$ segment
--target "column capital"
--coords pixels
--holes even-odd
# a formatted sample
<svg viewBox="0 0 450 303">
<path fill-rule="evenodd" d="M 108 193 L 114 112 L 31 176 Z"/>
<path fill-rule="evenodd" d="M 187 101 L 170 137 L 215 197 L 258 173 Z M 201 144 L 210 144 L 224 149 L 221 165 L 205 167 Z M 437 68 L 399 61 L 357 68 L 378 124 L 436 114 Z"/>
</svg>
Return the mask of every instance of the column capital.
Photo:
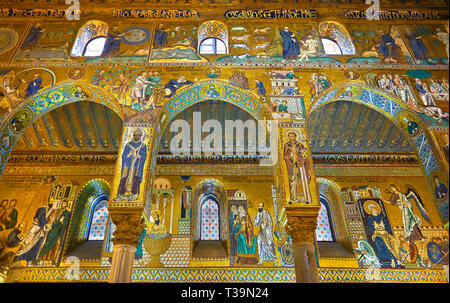
<svg viewBox="0 0 450 303">
<path fill-rule="evenodd" d="M 114 245 L 127 245 L 136 246 L 138 242 L 143 229 L 142 219 L 142 210 L 136 211 L 119 211 L 115 210 L 109 213 L 115 226 L 116 224 L 116 229 L 113 234 L 114 238 L 112 240 Z"/>
<path fill-rule="evenodd" d="M 291 237 L 293 238 L 293 242 L 297 244 L 302 243 L 313 243 L 313 234 L 317 227 L 317 217 L 319 209 L 318 205 L 313 207 L 300 207 L 286 208 L 287 221 L 286 230 Z"/>
</svg>

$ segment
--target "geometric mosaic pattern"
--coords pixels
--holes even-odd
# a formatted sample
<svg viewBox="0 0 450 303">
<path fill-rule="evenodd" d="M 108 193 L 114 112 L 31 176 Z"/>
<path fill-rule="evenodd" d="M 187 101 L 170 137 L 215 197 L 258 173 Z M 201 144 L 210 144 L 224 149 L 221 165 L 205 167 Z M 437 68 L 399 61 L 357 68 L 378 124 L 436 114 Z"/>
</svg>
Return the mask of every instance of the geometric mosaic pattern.
<svg viewBox="0 0 450 303">
<path fill-rule="evenodd" d="M 178 234 L 181 235 L 190 235 L 190 218 L 179 218 L 178 227 Z"/>
<path fill-rule="evenodd" d="M 94 210 L 90 228 L 88 240 L 103 240 L 105 235 L 106 225 L 106 221 L 108 217 L 108 213 L 107 206 L 108 200 L 103 200 L 105 201 L 101 201 L 96 205 Z"/>
<path fill-rule="evenodd" d="M 165 253 L 160 256 L 160 261 L 166 268 L 179 267 L 189 267 L 191 257 L 190 253 L 191 249 L 191 245 L 190 236 L 172 235 L 172 239 L 171 244 L 169 248 Z M 150 256 L 143 246 L 143 255 L 141 260 L 134 260 L 134 268 L 146 266 L 151 260 Z M 107 266 L 110 266 L 109 261 L 108 264 L 104 264 Z"/>
<path fill-rule="evenodd" d="M 295 272 L 293 268 L 257 268 L 253 269 L 243 268 L 185 268 L 181 269 L 171 268 L 133 268 L 132 277 L 132 282 L 254 282 L 287 282 L 291 283 L 295 282 Z M 319 282 L 369 282 L 412 283 L 447 283 L 444 270 L 404 269 L 381 269 L 377 272 L 369 272 L 365 269 L 343 268 L 318 268 Z M 8 275 L 7 282 L 42 282 L 69 281 L 64 278 L 67 272 L 67 268 L 24 268 L 22 269 L 11 269 Z M 80 268 L 79 278 L 78 282 L 108 282 L 109 268 Z"/>
<path fill-rule="evenodd" d="M 207 200 L 202 204 L 201 211 L 201 240 L 219 240 L 219 211 L 218 207 L 217 202 L 211 200 Z"/>
<path fill-rule="evenodd" d="M 165 267 L 189 267 L 190 263 L 191 240 L 189 236 L 172 236 L 172 242 L 167 252 L 160 256 L 161 263 L 163 263 Z"/>
<path fill-rule="evenodd" d="M 317 227 L 315 232 L 317 241 L 333 241 L 333 237 L 330 224 L 330 219 L 329 219 L 327 207 L 322 203 L 321 202 L 321 207 L 319 212 L 318 214 L 317 223 Z"/>
<path fill-rule="evenodd" d="M 418 115 L 407 109 L 392 97 L 376 89 L 367 87 L 357 83 L 340 85 L 340 88 L 335 88 L 331 91 L 327 92 L 312 104 L 310 109 L 310 113 L 315 109 L 324 104 L 333 100 L 348 100 L 361 102 L 366 104 L 370 107 L 385 113 L 387 117 L 399 123 L 403 112 L 407 112 L 413 116 L 417 116 L 418 120 L 422 120 Z M 436 158 L 429 142 L 431 140 L 421 129 L 415 136 L 412 141 L 417 149 L 418 153 L 427 176 L 434 170 L 439 168 Z M 346 97 L 346 93 L 351 93 L 351 98 Z"/>
</svg>

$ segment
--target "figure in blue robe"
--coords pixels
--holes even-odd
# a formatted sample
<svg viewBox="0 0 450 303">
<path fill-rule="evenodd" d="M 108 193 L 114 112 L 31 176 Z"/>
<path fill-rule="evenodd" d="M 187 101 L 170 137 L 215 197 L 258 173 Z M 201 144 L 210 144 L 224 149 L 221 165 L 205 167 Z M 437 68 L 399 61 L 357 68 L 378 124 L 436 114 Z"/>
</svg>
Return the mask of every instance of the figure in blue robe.
<svg viewBox="0 0 450 303">
<path fill-rule="evenodd" d="M 380 30 L 381 38 L 381 39 L 380 43 L 376 46 L 381 53 L 382 53 L 385 58 L 385 61 L 392 61 L 396 62 L 398 57 L 399 57 L 399 53 L 398 48 L 395 42 L 395 41 L 391 35 Z"/>
<path fill-rule="evenodd" d="M 27 48 L 34 48 L 42 34 L 45 30 L 42 30 L 40 25 L 39 23 L 31 27 L 26 38 L 25 39 L 21 47 L 22 49 Z"/>
<path fill-rule="evenodd" d="M 383 267 L 390 267 L 392 263 L 393 259 L 396 265 L 398 261 L 391 251 L 393 249 L 392 240 L 392 231 L 389 223 L 386 217 L 379 215 L 381 214 L 373 215 L 375 214 L 370 214 L 367 219 L 368 219 L 368 223 L 369 229 L 373 234 L 372 239 L 374 241 L 377 253 L 377 256 L 383 265 Z"/>
<path fill-rule="evenodd" d="M 14 261 L 18 261 L 22 260 L 29 261 L 35 261 L 39 253 L 45 237 L 46 232 L 44 231 L 44 227 L 49 223 L 48 220 L 49 215 L 48 212 L 50 211 L 52 204 L 47 205 L 49 206 L 44 206 L 38 209 L 35 214 L 33 218 L 33 222 L 29 231 L 23 242 L 30 244 L 24 246 L 18 251 Z"/>
<path fill-rule="evenodd" d="M 108 33 L 104 46 L 101 56 L 102 57 L 113 57 L 120 51 L 121 37 L 124 35 L 119 32 L 117 27 L 115 25 L 112 30 L 112 31 L 108 32 Z"/>
<path fill-rule="evenodd" d="M 257 92 L 259 96 L 261 99 L 265 100 L 266 96 L 266 90 L 262 82 L 258 80 L 256 80 L 256 88 L 258 89 Z"/>
<path fill-rule="evenodd" d="M 443 199 L 447 196 L 448 190 L 444 184 L 440 183 L 439 179 L 437 176 L 435 179 L 435 185 L 436 183 L 435 190 L 435 195 L 437 199 Z"/>
<path fill-rule="evenodd" d="M 182 76 L 178 79 L 173 79 L 168 82 L 165 86 L 165 87 L 163 88 L 168 89 L 172 92 L 170 94 L 165 97 L 167 98 L 171 98 L 181 86 L 193 84 L 193 82 L 188 80 L 187 79 L 186 81 L 184 76 Z"/>
<path fill-rule="evenodd" d="M 142 245 L 146 235 L 146 230 L 145 228 L 141 235 L 139 239 L 138 245 L 137 245 L 134 258 L 135 260 L 139 260 L 142 259 L 143 255 L 143 249 Z"/>
<path fill-rule="evenodd" d="M 208 92 L 206 93 L 206 97 L 209 98 L 218 98 L 219 96 L 219 92 L 216 90 L 214 85 L 210 85 Z"/>
<path fill-rule="evenodd" d="M 408 32 L 410 33 L 406 33 L 406 36 L 414 53 L 415 58 L 419 60 L 427 60 L 428 58 L 429 53 L 422 40 L 420 36 L 412 32 Z"/>
<path fill-rule="evenodd" d="M 297 59 L 299 54 L 300 54 L 300 50 L 298 42 L 298 40 L 293 33 L 288 30 L 288 27 L 285 27 L 284 30 L 280 31 L 280 35 L 282 36 L 283 40 L 283 58 L 286 59 Z"/>
<path fill-rule="evenodd" d="M 291 87 L 288 88 L 283 91 L 284 96 L 285 95 L 297 95 L 299 94 L 295 88 Z"/>
<path fill-rule="evenodd" d="M 118 190 L 118 195 L 125 195 L 130 194 L 137 198 L 140 190 L 140 186 L 143 176 L 144 165 L 146 160 L 147 154 L 147 147 L 145 143 L 141 141 L 142 134 L 143 134 L 141 129 L 137 129 L 133 134 L 133 140 L 127 143 L 123 151 L 122 158 L 122 163 L 121 178 Z"/>
<path fill-rule="evenodd" d="M 163 48 L 167 42 L 167 32 L 163 24 L 160 24 L 158 28 L 156 29 L 154 39 L 154 47 L 157 48 Z"/>
<path fill-rule="evenodd" d="M 234 223 L 239 213 L 234 205 L 233 207 L 232 205 L 231 210 L 229 217 L 229 228 L 230 248 L 230 256 L 235 257 L 237 253 L 237 245 L 235 236 L 238 230 L 234 225 Z"/>
<path fill-rule="evenodd" d="M 37 93 L 39 90 L 43 88 L 42 85 L 42 78 L 37 74 L 35 75 L 34 75 L 33 79 L 27 82 L 28 81 L 23 81 L 28 83 L 27 89 L 25 91 L 25 97 L 28 98 L 33 95 Z"/>
</svg>

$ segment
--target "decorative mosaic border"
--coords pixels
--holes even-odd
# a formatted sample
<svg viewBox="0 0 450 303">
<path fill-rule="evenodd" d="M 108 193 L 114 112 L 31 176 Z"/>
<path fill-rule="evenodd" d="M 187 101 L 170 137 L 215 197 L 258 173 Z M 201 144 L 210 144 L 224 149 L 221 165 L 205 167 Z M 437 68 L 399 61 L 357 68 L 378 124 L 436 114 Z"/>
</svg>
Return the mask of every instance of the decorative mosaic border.
<svg viewBox="0 0 450 303">
<path fill-rule="evenodd" d="M 285 282 L 295 283 L 295 270 L 292 268 L 256 268 L 252 269 L 244 268 L 190 268 L 180 269 L 162 268 L 158 269 L 154 268 L 134 268 L 132 275 L 132 282 Z M 342 268 L 319 268 L 319 282 L 385 282 L 416 283 L 447 283 L 444 270 L 402 269 L 380 269 L 375 276 L 371 274 L 368 279 L 368 274 L 366 269 Z M 8 276 L 7 282 L 108 282 L 109 269 L 103 268 L 80 268 L 79 280 L 69 280 L 66 278 L 67 268 L 25 268 L 11 270 Z"/>
<path fill-rule="evenodd" d="M 377 166 L 373 167 L 367 166 L 345 166 L 341 165 L 337 166 L 321 165 L 314 165 L 314 169 L 316 176 L 372 176 L 370 177 L 379 176 L 406 176 L 423 177 L 424 175 L 422 169 L 419 167 L 407 167 L 385 166 Z"/>
<path fill-rule="evenodd" d="M 211 62 L 139 62 L 127 63 L 119 62 L 125 66 L 146 66 L 151 67 L 170 66 L 185 67 L 201 66 L 210 67 L 208 66 L 233 67 L 263 67 L 278 68 L 286 67 L 301 68 L 315 68 L 319 69 L 326 68 L 333 68 L 341 70 L 345 68 L 372 69 L 395 69 L 404 70 L 415 69 L 438 70 L 448 70 L 450 66 L 446 65 L 400 64 L 360 64 L 336 63 L 324 64 L 300 62 L 273 62 L 269 63 L 265 62 L 252 63 L 248 62 L 218 62 L 215 61 Z M 0 68 L 19 67 L 33 67 L 38 66 L 67 67 L 108 66 L 117 66 L 117 62 L 112 63 L 106 62 L 44 62 L 46 63 L 35 62 L 31 63 L 27 62 L 16 62 L 14 63 L 0 63 Z"/>
<path fill-rule="evenodd" d="M 250 165 L 197 165 L 191 165 L 187 167 L 184 165 L 156 165 L 156 175 L 177 175 L 175 176 L 184 175 L 265 175 L 273 175 L 273 167 L 268 166 Z"/>
<path fill-rule="evenodd" d="M 104 165 L 77 165 L 75 170 L 73 166 L 51 166 L 51 163 L 47 166 L 28 166 L 18 165 L 14 163 L 9 163 L 5 168 L 2 175 L 5 176 L 30 175 L 56 175 L 60 176 L 64 175 L 77 176 L 91 175 L 94 176 L 103 176 L 114 175 L 114 164 Z"/>
</svg>

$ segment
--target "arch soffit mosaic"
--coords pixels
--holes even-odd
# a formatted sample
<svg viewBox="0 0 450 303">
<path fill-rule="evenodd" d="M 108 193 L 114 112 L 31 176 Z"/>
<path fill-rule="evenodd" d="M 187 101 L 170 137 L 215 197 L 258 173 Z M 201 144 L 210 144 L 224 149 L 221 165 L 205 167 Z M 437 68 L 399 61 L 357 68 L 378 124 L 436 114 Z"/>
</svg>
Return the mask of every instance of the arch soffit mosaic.
<svg viewBox="0 0 450 303">
<path fill-rule="evenodd" d="M 83 101 L 88 101 L 100 104 L 106 106 L 119 116 L 123 121 L 124 115 L 120 106 L 115 97 L 102 89 L 82 81 L 66 81 L 42 91 L 26 100 L 17 108 L 7 116 L 0 127 L 0 139 L 3 144 L 0 144 L 0 177 L 4 169 L 15 144 L 20 137 L 32 123 L 44 115 L 55 109 L 71 103 Z M 78 98 L 76 92 L 79 87 L 88 97 Z"/>
<path fill-rule="evenodd" d="M 397 99 L 381 91 L 358 82 L 346 82 L 334 86 L 324 91 L 311 105 L 307 114 L 307 120 L 313 111 L 321 107 L 336 101 L 347 101 L 359 103 L 364 105 L 379 112 L 399 127 L 412 144 L 415 152 L 420 160 L 423 173 L 427 180 L 428 185 L 431 190 L 434 178 L 436 176 L 446 178 L 442 181 L 448 182 L 448 171 L 436 147 L 431 134 L 422 118 L 415 112 L 407 108 Z M 411 121 L 417 122 L 418 129 L 412 134 L 407 132 L 407 127 L 402 120 L 406 117 Z M 441 219 L 444 223 L 448 222 L 448 217 L 443 217 L 438 205 L 446 202 L 441 201 L 436 203 Z"/>
<path fill-rule="evenodd" d="M 269 109 L 266 105 L 262 103 L 256 95 L 248 91 L 220 80 L 206 80 L 204 81 L 200 81 L 192 85 L 181 88 L 176 94 L 163 105 L 163 108 L 159 115 L 160 127 L 162 133 L 169 122 L 178 114 L 195 104 L 202 102 L 214 100 L 230 103 L 247 112 L 257 120 L 271 120 L 271 114 Z M 209 97 L 208 92 L 212 85 L 217 92 L 217 97 Z"/>
</svg>

